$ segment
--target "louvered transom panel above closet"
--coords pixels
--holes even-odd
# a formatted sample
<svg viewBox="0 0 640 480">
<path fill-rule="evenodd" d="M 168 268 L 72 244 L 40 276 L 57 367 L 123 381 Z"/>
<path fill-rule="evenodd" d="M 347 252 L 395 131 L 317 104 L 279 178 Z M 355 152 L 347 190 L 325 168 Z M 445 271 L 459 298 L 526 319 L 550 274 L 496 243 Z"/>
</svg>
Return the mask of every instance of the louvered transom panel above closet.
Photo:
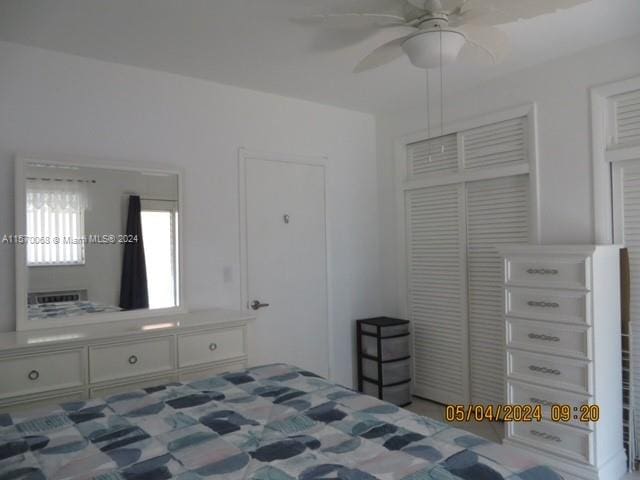
<svg viewBox="0 0 640 480">
<path fill-rule="evenodd" d="M 458 169 L 458 159 L 457 136 L 454 134 L 414 143 L 407 146 L 407 156 L 409 177 L 415 177 L 427 174 L 436 174 L 455 173 Z"/>
<path fill-rule="evenodd" d="M 461 133 L 463 145 L 465 170 L 491 167 L 499 167 L 526 164 L 529 162 L 528 153 L 527 117 L 521 117 L 469 130 Z"/>
<path fill-rule="evenodd" d="M 635 91 L 612 97 L 612 102 L 614 117 L 613 125 L 615 130 L 612 134 L 611 144 L 615 147 L 623 147 L 627 146 L 640 145 L 640 90 Z"/>
<path fill-rule="evenodd" d="M 409 314 L 413 322 L 415 393 L 442 403 L 454 403 L 466 397 L 467 375 L 465 316 L 466 306 L 460 301 L 465 284 L 464 269 L 463 208 L 463 192 L 461 184 L 412 190 L 406 194 L 406 207 L 408 227 L 408 292 Z"/>
<path fill-rule="evenodd" d="M 473 403 L 498 404 L 504 400 L 504 330 L 502 293 L 504 280 L 502 262 L 496 247 L 503 244 L 527 243 L 529 238 L 528 204 L 529 192 L 529 180 L 527 174 L 468 183 L 466 188 L 467 220 L 468 307 L 470 374 L 470 394 Z"/>
</svg>

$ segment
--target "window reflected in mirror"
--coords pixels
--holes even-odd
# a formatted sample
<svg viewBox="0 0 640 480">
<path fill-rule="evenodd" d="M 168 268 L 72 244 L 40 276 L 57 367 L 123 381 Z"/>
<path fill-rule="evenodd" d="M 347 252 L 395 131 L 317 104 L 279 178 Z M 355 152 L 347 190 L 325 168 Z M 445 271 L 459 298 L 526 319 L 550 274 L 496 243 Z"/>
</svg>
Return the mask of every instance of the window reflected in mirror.
<svg viewBox="0 0 640 480">
<path fill-rule="evenodd" d="M 172 308 L 179 306 L 179 222 L 179 180 L 176 174 L 91 167 L 36 163 L 27 163 L 24 170 L 26 243 L 25 248 L 25 267 L 27 271 L 27 319 L 31 321 L 58 320 L 67 326 L 68 320 L 87 315 Z"/>
</svg>

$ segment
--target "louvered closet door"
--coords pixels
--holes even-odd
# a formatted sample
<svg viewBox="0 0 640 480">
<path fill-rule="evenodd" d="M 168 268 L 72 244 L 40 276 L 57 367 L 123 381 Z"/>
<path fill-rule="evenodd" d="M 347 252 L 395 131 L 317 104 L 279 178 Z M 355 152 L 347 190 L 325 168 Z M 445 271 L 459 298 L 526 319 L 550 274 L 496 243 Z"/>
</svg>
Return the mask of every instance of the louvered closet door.
<svg viewBox="0 0 640 480">
<path fill-rule="evenodd" d="M 414 394 L 443 403 L 463 403 L 468 401 L 467 340 L 466 328 L 464 209 L 464 185 L 458 184 L 419 189 L 408 191 L 406 195 L 408 270 L 408 301 L 409 315 L 413 322 L 414 336 Z"/>
<path fill-rule="evenodd" d="M 615 242 L 624 245 L 628 250 L 629 254 L 631 295 L 630 296 L 630 371 L 632 403 L 635 410 L 635 431 L 640 433 L 640 291 L 640 160 L 614 164 L 613 174 L 614 197 L 614 219 L 616 235 Z M 625 424 L 626 429 L 629 424 Z"/>
<path fill-rule="evenodd" d="M 614 129 L 615 133 L 613 141 L 615 147 L 623 147 L 627 146 L 640 145 L 640 90 L 631 92 L 616 96 L 612 98 L 614 109 Z"/>
<path fill-rule="evenodd" d="M 528 205 L 528 175 L 522 175 L 468 183 L 466 187 L 467 203 L 468 308 L 471 397 L 472 403 L 499 404 L 504 402 L 504 344 L 503 297 L 503 266 L 496 247 L 502 244 L 527 243 L 529 238 Z"/>
</svg>

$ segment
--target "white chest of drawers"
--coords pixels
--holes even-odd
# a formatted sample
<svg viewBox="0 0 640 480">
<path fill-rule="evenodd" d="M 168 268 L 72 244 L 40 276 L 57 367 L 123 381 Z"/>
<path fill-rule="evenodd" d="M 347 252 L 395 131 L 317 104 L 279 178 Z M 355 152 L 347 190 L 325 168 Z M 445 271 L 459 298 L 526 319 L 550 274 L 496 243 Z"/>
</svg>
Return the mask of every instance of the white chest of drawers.
<svg viewBox="0 0 640 480">
<path fill-rule="evenodd" d="M 626 472 L 626 459 L 623 447 L 619 264 L 619 246 L 541 246 L 519 245 L 501 247 L 505 277 L 506 403 L 515 405 L 522 404 L 542 405 L 544 419 L 537 423 L 505 423 L 506 435 L 504 443 L 532 452 L 564 474 L 567 479 L 616 480 Z M 581 405 L 599 405 L 600 419 L 596 422 L 581 422 L 579 418 Z M 571 415 L 567 422 L 554 422 L 551 416 L 552 405 L 570 405 Z"/>
<path fill-rule="evenodd" d="M 109 395 L 129 390 L 163 384 L 179 380 L 188 381 L 226 371 L 240 370 L 248 366 L 248 327 L 254 317 L 248 313 L 218 309 L 177 315 L 78 327 L 71 327 L 0 334 L 0 412 L 34 407 L 47 404 Z"/>
</svg>

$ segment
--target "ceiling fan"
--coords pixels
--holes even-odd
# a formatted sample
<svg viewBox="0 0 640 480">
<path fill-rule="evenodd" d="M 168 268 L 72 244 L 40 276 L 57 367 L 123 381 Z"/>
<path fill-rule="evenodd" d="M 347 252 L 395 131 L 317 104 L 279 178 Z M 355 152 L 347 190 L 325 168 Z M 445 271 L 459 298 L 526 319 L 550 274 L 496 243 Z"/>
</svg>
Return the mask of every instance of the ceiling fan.
<svg viewBox="0 0 640 480">
<path fill-rule="evenodd" d="M 392 40 L 376 48 L 354 68 L 357 73 L 380 67 L 406 54 L 415 66 L 423 69 L 440 68 L 444 65 L 459 61 L 469 63 L 496 64 L 504 60 L 509 51 L 509 40 L 507 34 L 494 26 L 541 15 L 572 7 L 591 0 L 387 0 L 387 11 L 371 12 L 326 13 L 295 20 L 299 23 L 314 24 L 330 28 L 345 29 L 359 29 L 368 28 L 374 31 L 383 30 L 391 34 Z"/>
</svg>

